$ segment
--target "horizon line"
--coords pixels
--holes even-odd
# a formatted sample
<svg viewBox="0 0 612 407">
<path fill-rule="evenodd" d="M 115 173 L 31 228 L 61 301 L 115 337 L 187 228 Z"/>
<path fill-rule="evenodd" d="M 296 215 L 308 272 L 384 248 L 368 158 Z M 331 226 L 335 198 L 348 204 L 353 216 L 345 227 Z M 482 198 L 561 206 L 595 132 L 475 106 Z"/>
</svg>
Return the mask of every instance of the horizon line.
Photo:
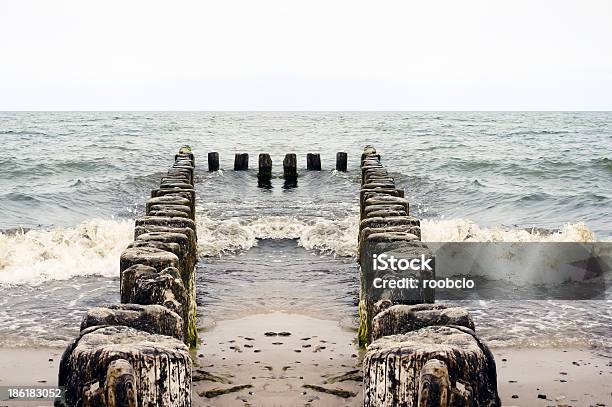
<svg viewBox="0 0 612 407">
<path fill-rule="evenodd" d="M 417 109 L 393 109 L 389 110 L 363 109 L 353 109 L 343 110 L 325 109 L 321 110 L 309 109 L 298 110 L 268 109 L 259 110 L 255 109 L 212 109 L 208 110 L 202 109 L 86 109 L 82 110 L 70 109 L 16 109 L 14 110 L 0 110 L 0 113 L 86 113 L 124 112 L 126 113 L 141 112 L 178 113 L 335 113 L 340 113 L 344 112 L 349 113 L 590 113 L 605 113 L 612 112 L 612 109 L 579 109 L 561 110 L 557 109 L 545 110 L 513 109 L 493 109 L 489 110 L 485 109 L 481 110 L 475 109 L 443 109 L 437 110 L 425 109 L 421 110 Z"/>
</svg>

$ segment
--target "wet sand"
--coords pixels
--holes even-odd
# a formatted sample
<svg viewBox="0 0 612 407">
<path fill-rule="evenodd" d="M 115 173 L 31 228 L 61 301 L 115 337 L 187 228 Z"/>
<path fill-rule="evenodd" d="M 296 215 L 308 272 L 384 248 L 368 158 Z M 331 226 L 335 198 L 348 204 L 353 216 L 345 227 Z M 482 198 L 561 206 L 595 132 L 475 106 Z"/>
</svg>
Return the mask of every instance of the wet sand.
<svg viewBox="0 0 612 407">
<path fill-rule="evenodd" d="M 5 349 L 0 349 L 0 387 L 13 386 L 56 386 L 60 359 L 64 349 L 60 348 L 9 348 Z M 0 400 L 0 407 L 10 406 L 23 407 L 45 407 L 54 405 L 52 400 L 28 401 L 21 401 L 9 400 L 3 397 Z"/>
<path fill-rule="evenodd" d="M 204 341 L 197 354 L 199 367 L 194 369 L 194 406 L 357 406 L 362 404 L 361 365 L 363 352 L 359 352 L 354 342 L 355 331 L 341 328 L 338 322 L 317 319 L 294 314 L 273 313 L 223 321 L 202 334 Z M 503 406 L 612 406 L 612 391 L 609 384 L 612 380 L 612 359 L 589 350 L 538 349 L 492 348 L 497 365 L 499 393 Z M 337 395 L 324 393 L 325 390 L 341 390 Z M 287 336 L 278 335 L 284 332 L 292 334 Z M 277 334 L 267 336 L 265 332 Z"/>
<path fill-rule="evenodd" d="M 612 406 L 612 358 L 599 355 L 587 350 L 533 349 L 509 349 L 493 349 L 497 367 L 499 393 L 503 406 Z"/>
<path fill-rule="evenodd" d="M 356 334 L 353 330 L 344 329 L 335 321 L 323 320 L 301 315 L 276 313 L 254 315 L 238 319 L 222 321 L 210 330 L 201 334 L 204 339 L 197 356 L 199 367 L 194 369 L 194 381 L 193 406 L 359 406 L 362 400 L 362 377 L 360 369 L 360 353 L 354 341 Z M 217 395 L 216 390 L 229 393 Z"/>
<path fill-rule="evenodd" d="M 193 358 L 197 361 L 194 367 L 193 406 L 360 406 L 362 401 L 360 362 L 361 356 L 354 344 L 354 332 L 341 328 L 337 322 L 290 314 L 273 313 L 223 321 L 203 334 L 204 341 Z M 493 348 L 497 365 L 499 393 L 503 406 L 576 406 L 612 406 L 612 358 L 586 350 Z M 56 386 L 59 362 L 63 349 L 16 348 L 12 349 L 0 349 L 0 386 Z M 0 400 L 0 406 L 44 407 L 53 406 L 51 401 L 16 401 Z M 336 394 L 325 393 L 321 390 L 341 391 Z M 303 385 L 316 386 L 308 388 Z"/>
</svg>

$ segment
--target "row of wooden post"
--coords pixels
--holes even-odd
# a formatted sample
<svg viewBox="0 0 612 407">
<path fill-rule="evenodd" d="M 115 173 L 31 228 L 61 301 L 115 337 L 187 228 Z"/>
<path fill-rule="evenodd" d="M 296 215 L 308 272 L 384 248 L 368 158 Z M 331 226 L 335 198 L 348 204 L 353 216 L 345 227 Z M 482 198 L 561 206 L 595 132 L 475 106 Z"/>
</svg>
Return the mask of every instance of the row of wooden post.
<svg viewBox="0 0 612 407">
<path fill-rule="evenodd" d="M 285 177 L 297 177 L 297 158 L 296 154 L 291 153 L 286 155 L 283 161 L 283 171 Z M 269 154 L 262 152 L 259 156 L 259 177 L 271 177 L 272 171 L 272 160 Z M 234 171 L 244 171 L 249 169 L 249 155 L 246 153 L 236 153 L 234 161 Z M 320 154 L 316 153 L 308 153 L 306 157 L 307 170 L 316 171 L 321 171 L 322 167 Z M 347 152 L 338 152 L 336 155 L 336 170 L 342 172 L 347 172 L 348 156 Z M 208 152 L 208 167 L 209 171 L 218 171 L 220 167 L 219 162 L 219 152 Z"/>
<path fill-rule="evenodd" d="M 435 279 L 435 257 L 421 238 L 420 220 L 410 216 L 409 203 L 404 197 L 404 191 L 396 187 L 395 182 L 381 163 L 381 157 L 373 146 L 366 146 L 361 158 L 362 180 L 360 196 L 359 259 L 360 266 L 359 343 L 367 348 L 363 363 L 364 407 L 426 406 L 437 407 L 466 406 L 499 406 L 495 361 L 485 342 L 476 335 L 473 320 L 466 309 L 448 304 L 434 304 L 434 291 L 421 286 L 415 290 L 394 289 L 377 289 L 373 281 L 379 278 L 413 278 L 419 281 Z M 409 260 L 423 256 L 432 260 L 433 269 L 411 273 L 407 272 L 376 271 L 372 259 L 386 253 Z"/>
<path fill-rule="evenodd" d="M 174 164 L 161 179 L 159 188 L 153 190 L 146 204 L 146 215 L 135 220 L 134 240 L 120 256 L 120 293 L 121 303 L 96 307 L 88 310 L 82 321 L 80 334 L 67 348 L 61 359 L 57 385 L 65 387 L 64 398 L 55 400 L 56 407 L 84 407 L 88 406 L 125 407 L 157 406 L 166 407 L 191 407 L 191 382 L 192 360 L 188 349 L 197 346 L 195 283 L 195 268 L 197 260 L 197 240 L 195 218 L 195 158 L 189 146 L 183 146 L 175 156 Z"/>
</svg>

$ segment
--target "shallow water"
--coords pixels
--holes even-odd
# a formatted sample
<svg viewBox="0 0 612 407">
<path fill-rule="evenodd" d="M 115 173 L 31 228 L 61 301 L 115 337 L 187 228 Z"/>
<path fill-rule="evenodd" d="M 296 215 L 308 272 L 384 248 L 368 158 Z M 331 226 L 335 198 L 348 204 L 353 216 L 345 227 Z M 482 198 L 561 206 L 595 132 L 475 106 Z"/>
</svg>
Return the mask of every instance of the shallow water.
<svg viewBox="0 0 612 407">
<path fill-rule="evenodd" d="M 5 153 L 0 159 L 0 229 L 6 231 L 0 235 L 0 346 L 63 345 L 75 335 L 84 309 L 118 299 L 118 255 L 133 237 L 132 219 L 142 213 L 144 202 L 181 144 L 191 143 L 197 158 L 198 226 L 200 255 L 198 296 L 201 325 L 261 312 L 281 311 L 317 317 L 324 315 L 354 328 L 359 277 L 354 260 L 357 226 L 359 178 L 358 157 L 364 144 L 375 144 L 393 176 L 406 191 L 414 215 L 424 218 L 423 237 L 430 241 L 464 240 L 515 241 L 609 240 L 612 235 L 611 205 L 612 177 L 612 113 L 79 113 L 0 113 L 0 133 Z M 466 304 L 474 313 L 479 331 L 495 346 L 590 346 L 602 348 L 611 334 L 610 300 L 594 302 L 474 302 Z M 279 177 L 283 155 L 295 151 L 301 168 L 307 152 L 321 152 L 324 172 L 301 172 L 297 188 L 285 189 Z M 275 164 L 271 188 L 258 188 L 256 170 L 238 173 L 231 171 L 233 153 L 249 151 L 253 168 L 258 152 L 270 152 Z M 206 173 L 206 152 L 220 151 L 222 172 Z M 349 152 L 349 173 L 333 172 L 336 151 Z M 522 229 L 534 226 L 549 230 L 543 235 L 531 234 Z"/>
<path fill-rule="evenodd" d="M 355 326 L 352 320 L 359 293 L 359 277 L 358 266 L 351 257 L 337 257 L 305 250 L 297 245 L 293 239 L 261 240 L 258 245 L 243 253 L 223 256 L 219 258 L 206 258 L 201 260 L 197 271 L 197 299 L 204 317 L 204 326 L 209 326 L 217 320 L 234 319 L 255 314 L 277 312 L 292 314 L 298 314 L 321 319 L 345 320 L 346 327 Z"/>
</svg>

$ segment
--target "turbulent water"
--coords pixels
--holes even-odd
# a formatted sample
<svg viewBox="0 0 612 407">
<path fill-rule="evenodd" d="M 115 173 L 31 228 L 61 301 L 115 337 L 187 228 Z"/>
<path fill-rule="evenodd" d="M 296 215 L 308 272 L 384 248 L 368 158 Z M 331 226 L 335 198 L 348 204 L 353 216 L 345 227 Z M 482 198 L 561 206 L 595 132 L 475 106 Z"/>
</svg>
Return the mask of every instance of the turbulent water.
<svg viewBox="0 0 612 407">
<path fill-rule="evenodd" d="M 132 239 L 134 217 L 142 213 L 144 202 L 181 144 L 191 144 L 197 158 L 198 228 L 201 260 L 198 297 L 202 323 L 270 309 L 330 317 L 353 325 L 358 291 L 358 272 L 354 261 L 357 227 L 359 179 L 358 158 L 364 144 L 375 144 L 399 185 L 405 189 L 414 215 L 423 218 L 423 239 L 430 241 L 610 241 L 612 236 L 612 113 L 118 113 L 0 113 L 0 137 L 3 147 L 0 171 L 0 346 L 62 345 L 75 334 L 83 311 L 93 305 L 118 301 L 118 255 Z M 497 346 L 527 345 L 532 346 L 605 345 L 612 322 L 609 301 L 503 303 L 489 301 L 468 303 L 484 336 Z M 297 152 L 299 165 L 304 168 L 306 152 L 321 152 L 323 171 L 306 173 L 302 168 L 297 188 L 283 189 L 283 179 L 273 178 L 271 188 L 258 188 L 255 169 L 238 173 L 231 170 L 235 152 L 249 152 L 253 168 L 261 151 L 272 154 L 275 176 L 281 173 L 283 155 Z M 206 173 L 206 152 L 220 152 L 222 172 Z M 333 171 L 336 151 L 349 152 L 349 171 L 341 174 Z"/>
</svg>

